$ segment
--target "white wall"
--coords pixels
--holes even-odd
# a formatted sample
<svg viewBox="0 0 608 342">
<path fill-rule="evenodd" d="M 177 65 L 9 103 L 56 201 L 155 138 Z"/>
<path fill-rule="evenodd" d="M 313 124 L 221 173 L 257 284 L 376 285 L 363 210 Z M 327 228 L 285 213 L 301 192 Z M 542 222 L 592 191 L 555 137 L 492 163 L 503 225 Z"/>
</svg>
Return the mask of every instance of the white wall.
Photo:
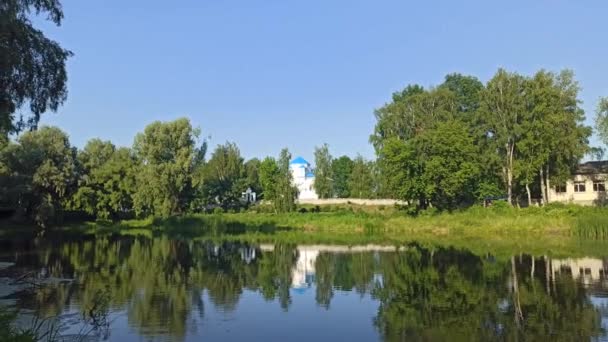
<svg viewBox="0 0 608 342">
<path fill-rule="evenodd" d="M 591 176 L 585 175 L 577 175 L 573 176 L 573 179 L 569 180 L 566 185 L 566 192 L 557 194 L 555 185 L 549 189 L 549 202 L 556 202 L 573 203 L 583 205 L 592 205 L 597 204 L 598 201 L 606 201 L 607 193 L 598 192 L 594 191 L 593 186 L 594 181 L 602 181 L 608 189 L 608 185 L 605 180 L 608 179 L 608 175 L 604 174 Z M 586 190 L 585 192 L 575 192 L 574 182 L 584 182 Z"/>
</svg>

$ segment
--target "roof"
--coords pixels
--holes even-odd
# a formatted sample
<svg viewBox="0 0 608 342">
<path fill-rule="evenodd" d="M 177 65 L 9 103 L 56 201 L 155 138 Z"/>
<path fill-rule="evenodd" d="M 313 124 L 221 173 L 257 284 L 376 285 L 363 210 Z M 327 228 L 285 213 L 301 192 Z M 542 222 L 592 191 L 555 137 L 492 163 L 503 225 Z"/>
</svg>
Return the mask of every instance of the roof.
<svg viewBox="0 0 608 342">
<path fill-rule="evenodd" d="M 289 163 L 292 164 L 309 164 L 305 159 L 299 156 L 298 156 Z"/>
<path fill-rule="evenodd" d="M 608 160 L 603 160 L 605 161 L 591 161 L 580 164 L 577 169 L 575 173 L 576 174 L 597 174 L 608 173 Z"/>
</svg>

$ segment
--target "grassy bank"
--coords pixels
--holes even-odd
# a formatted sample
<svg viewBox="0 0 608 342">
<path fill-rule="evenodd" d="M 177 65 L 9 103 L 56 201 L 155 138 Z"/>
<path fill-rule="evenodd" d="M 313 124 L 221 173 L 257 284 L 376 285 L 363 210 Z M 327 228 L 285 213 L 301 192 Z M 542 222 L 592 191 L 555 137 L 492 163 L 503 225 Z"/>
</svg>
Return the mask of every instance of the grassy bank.
<svg viewBox="0 0 608 342">
<path fill-rule="evenodd" d="M 481 253 L 502 250 L 506 253 L 517 251 L 539 254 L 586 254 L 595 249 L 599 255 L 605 250 L 608 237 L 608 209 L 602 208 L 556 205 L 541 208 L 534 207 L 522 209 L 499 206 L 491 208 L 475 207 L 451 213 L 426 212 L 414 217 L 394 208 L 377 208 L 350 206 L 338 206 L 318 208 L 307 208 L 306 212 L 279 214 L 256 212 L 213 214 L 196 214 L 165 219 L 156 218 L 124 221 L 117 223 L 87 223 L 69 227 L 67 231 L 91 233 L 114 233 L 151 236 L 165 234 L 178 238 L 191 239 L 228 239 L 264 243 L 330 243 L 351 245 L 372 243 L 381 244 L 399 244 L 411 242 L 430 244 L 447 244 L 476 250 Z"/>
</svg>

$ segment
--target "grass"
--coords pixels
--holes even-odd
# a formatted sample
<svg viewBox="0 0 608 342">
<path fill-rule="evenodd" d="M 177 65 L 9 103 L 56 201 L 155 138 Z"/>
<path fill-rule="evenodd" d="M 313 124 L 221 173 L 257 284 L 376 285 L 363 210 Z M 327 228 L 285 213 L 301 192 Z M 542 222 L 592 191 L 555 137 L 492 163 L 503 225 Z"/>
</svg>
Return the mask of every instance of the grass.
<svg viewBox="0 0 608 342">
<path fill-rule="evenodd" d="M 605 256 L 606 243 L 598 240 L 608 239 L 608 209 L 554 204 L 541 208 L 535 207 L 522 209 L 498 206 L 492 208 L 474 207 L 450 213 L 426 212 L 416 217 L 412 217 L 392 207 L 382 209 L 349 205 L 315 208 L 309 208 L 304 212 L 278 214 L 259 212 L 212 214 L 194 214 L 166 219 L 156 218 L 123 221 L 117 224 L 107 223 L 86 223 L 69 227 L 61 232 L 68 231 L 93 234 L 110 233 L 151 236 L 166 234 L 174 238 L 189 239 L 201 239 L 234 240 L 262 243 L 287 243 L 310 244 L 323 243 L 355 245 L 371 243 L 380 244 L 401 244 L 415 241 L 419 243 L 448 245 L 475 250 L 480 253 L 502 251 L 507 254 L 517 252 L 554 255 L 588 254 L 596 249 L 598 255 Z"/>
<path fill-rule="evenodd" d="M 310 206 L 299 212 L 280 214 L 266 213 L 256 207 L 256 212 L 213 214 L 194 214 L 164 219 L 156 218 L 122 221 L 118 223 L 104 222 L 90 222 L 72 225 L 59 229 L 59 234 L 114 234 L 146 236 L 165 235 L 181 239 L 209 239 L 236 240 L 263 243 L 324 243 L 353 245 L 370 243 L 381 244 L 400 244 L 412 242 L 449 245 L 476 250 L 480 253 L 501 250 L 510 253 L 518 251 L 540 255 L 573 254 L 587 254 L 597 249 L 597 255 L 605 256 L 606 243 L 598 240 L 608 240 L 608 208 L 583 207 L 572 205 L 552 204 L 541 208 L 535 207 L 520 209 L 497 205 L 491 208 L 474 207 L 449 213 L 426 211 L 416 217 L 409 216 L 404 212 L 392 207 L 367 207 L 352 205 L 343 205 L 319 207 Z"/>
</svg>

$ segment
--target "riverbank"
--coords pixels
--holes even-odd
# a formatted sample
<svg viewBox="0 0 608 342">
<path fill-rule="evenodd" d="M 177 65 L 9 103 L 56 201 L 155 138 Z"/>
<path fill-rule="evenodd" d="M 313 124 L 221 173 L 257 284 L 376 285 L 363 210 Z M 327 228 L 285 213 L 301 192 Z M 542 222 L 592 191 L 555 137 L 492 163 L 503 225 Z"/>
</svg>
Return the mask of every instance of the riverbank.
<svg viewBox="0 0 608 342">
<path fill-rule="evenodd" d="M 556 205 L 541 208 L 535 207 L 522 209 L 499 206 L 491 208 L 475 207 L 452 213 L 426 212 L 414 217 L 392 207 L 368 207 L 349 205 L 347 206 L 303 207 L 301 212 L 279 214 L 249 211 L 241 213 L 203 214 L 194 214 L 177 217 L 121 221 L 117 223 L 91 222 L 67 225 L 53 230 L 62 234 L 114 234 L 152 236 L 160 234 L 182 239 L 208 239 L 245 241 L 257 243 L 328 244 L 360 245 L 369 243 L 387 245 L 402 244 L 412 242 L 430 244 L 440 244 L 472 249 L 480 253 L 502 250 L 506 255 L 523 249 L 540 254 L 571 254 L 584 255 L 596 248 L 600 251 L 606 247 L 605 241 L 608 237 L 608 209 L 602 208 Z M 5 236 L 10 233 L 0 232 Z"/>
<path fill-rule="evenodd" d="M 259 208 L 241 213 L 194 214 L 167 218 L 150 218 L 139 220 L 127 220 L 115 223 L 107 222 L 89 222 L 65 225 L 43 233 L 78 234 L 114 234 L 151 236 L 163 234 L 182 239 L 214 239 L 247 241 L 256 243 L 331 244 L 357 245 L 369 243 L 387 245 L 401 244 L 410 242 L 449 245 L 477 250 L 480 253 L 503 249 L 507 255 L 523 248 L 536 253 L 581 254 L 587 253 L 598 245 L 603 249 L 608 238 L 608 208 L 586 207 L 571 205 L 550 205 L 545 207 L 513 208 L 498 205 L 490 208 L 476 207 L 450 213 L 427 211 L 414 217 L 392 206 L 359 206 L 350 204 L 334 206 L 301 206 L 299 212 L 278 214 L 264 212 Z M 0 230 L 0 239 L 23 233 L 28 227 L 15 227 Z"/>
</svg>

